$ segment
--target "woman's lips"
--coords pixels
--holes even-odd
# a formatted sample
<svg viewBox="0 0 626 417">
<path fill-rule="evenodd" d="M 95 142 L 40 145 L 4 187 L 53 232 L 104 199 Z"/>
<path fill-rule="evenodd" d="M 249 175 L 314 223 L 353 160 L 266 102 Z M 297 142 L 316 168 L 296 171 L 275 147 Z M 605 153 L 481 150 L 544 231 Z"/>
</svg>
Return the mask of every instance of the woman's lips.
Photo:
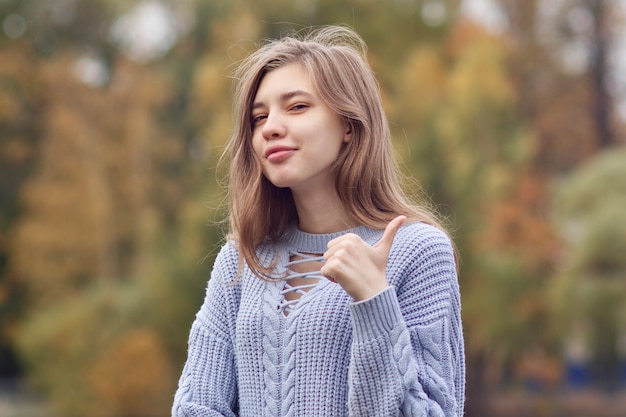
<svg viewBox="0 0 626 417">
<path fill-rule="evenodd" d="M 270 162 L 279 162 L 286 159 L 294 153 L 295 153 L 296 149 L 292 148 L 281 147 L 279 148 L 270 148 L 266 153 L 266 159 Z"/>
</svg>

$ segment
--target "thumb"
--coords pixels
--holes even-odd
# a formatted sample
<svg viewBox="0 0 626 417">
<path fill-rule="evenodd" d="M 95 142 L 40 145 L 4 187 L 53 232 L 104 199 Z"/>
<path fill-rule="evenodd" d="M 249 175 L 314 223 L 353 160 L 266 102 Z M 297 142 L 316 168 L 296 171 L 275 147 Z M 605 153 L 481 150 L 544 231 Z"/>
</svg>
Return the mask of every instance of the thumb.
<svg viewBox="0 0 626 417">
<path fill-rule="evenodd" d="M 400 227 L 404 222 L 406 220 L 406 216 L 400 215 L 388 223 L 383 234 L 382 238 L 374 246 L 378 251 L 386 257 L 388 256 L 391 247 L 395 236 L 397 232 Z"/>
</svg>

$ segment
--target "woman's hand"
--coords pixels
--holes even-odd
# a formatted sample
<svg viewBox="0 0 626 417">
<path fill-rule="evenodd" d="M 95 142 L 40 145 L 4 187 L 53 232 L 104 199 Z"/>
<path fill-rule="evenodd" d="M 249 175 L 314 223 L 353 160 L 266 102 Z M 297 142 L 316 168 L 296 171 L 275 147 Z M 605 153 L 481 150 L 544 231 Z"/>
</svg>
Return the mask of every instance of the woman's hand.
<svg viewBox="0 0 626 417">
<path fill-rule="evenodd" d="M 397 231 L 407 218 L 401 215 L 389 222 L 380 241 L 372 247 L 355 234 L 347 234 L 334 239 L 328 243 L 327 250 L 324 254 L 325 264 L 321 270 L 322 274 L 330 280 L 337 283 L 356 301 L 361 301 L 371 297 L 388 287 L 388 283 L 385 272 L 390 249 Z"/>
</svg>

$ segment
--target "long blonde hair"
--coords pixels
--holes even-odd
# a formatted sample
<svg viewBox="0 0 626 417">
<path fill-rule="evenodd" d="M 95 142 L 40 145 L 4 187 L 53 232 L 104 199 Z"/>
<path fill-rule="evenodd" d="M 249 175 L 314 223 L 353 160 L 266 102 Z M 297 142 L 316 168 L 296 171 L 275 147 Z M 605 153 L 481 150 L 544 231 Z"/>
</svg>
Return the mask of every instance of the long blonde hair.
<svg viewBox="0 0 626 417">
<path fill-rule="evenodd" d="M 325 26 L 269 41 L 243 60 L 235 72 L 234 127 L 224 155 L 230 158 L 229 189 L 229 240 L 236 242 L 240 255 L 239 273 L 244 261 L 259 278 L 270 279 L 276 261 L 266 265 L 259 259 L 256 250 L 261 243 L 278 239 L 290 224 L 297 223 L 298 218 L 291 191 L 287 188 L 278 188 L 265 178 L 252 148 L 251 106 L 263 76 L 269 72 L 290 63 L 300 63 L 309 75 L 322 100 L 350 126 L 353 137 L 342 149 L 331 169 L 336 173 L 335 187 L 348 214 L 360 224 L 382 230 L 396 215 L 405 214 L 409 220 L 427 223 L 444 230 L 434 214 L 425 204 L 417 205 L 411 204 L 400 186 L 399 175 L 394 160 L 389 126 L 384 112 L 378 84 L 366 59 L 367 47 L 361 37 L 349 28 L 338 26 Z"/>
</svg>

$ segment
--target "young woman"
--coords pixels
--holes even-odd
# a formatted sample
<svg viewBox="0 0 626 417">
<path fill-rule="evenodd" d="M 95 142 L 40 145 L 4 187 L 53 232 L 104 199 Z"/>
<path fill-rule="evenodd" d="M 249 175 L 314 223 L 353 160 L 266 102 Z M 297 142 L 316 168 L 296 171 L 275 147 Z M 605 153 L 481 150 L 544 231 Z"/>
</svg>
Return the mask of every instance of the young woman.
<svg viewBox="0 0 626 417">
<path fill-rule="evenodd" d="M 366 60 L 366 46 L 356 33 L 343 27 L 323 27 L 301 36 L 270 41 L 252 54 L 238 67 L 235 102 L 236 122 L 227 152 L 231 158 L 230 183 L 230 235 L 215 262 L 204 302 L 191 329 L 188 357 L 174 400 L 172 416 L 421 416 L 459 416 L 463 415 L 465 367 L 459 293 L 454 252 L 449 238 L 427 208 L 410 204 L 400 190 L 392 156 L 390 135 L 376 81 Z"/>
</svg>

